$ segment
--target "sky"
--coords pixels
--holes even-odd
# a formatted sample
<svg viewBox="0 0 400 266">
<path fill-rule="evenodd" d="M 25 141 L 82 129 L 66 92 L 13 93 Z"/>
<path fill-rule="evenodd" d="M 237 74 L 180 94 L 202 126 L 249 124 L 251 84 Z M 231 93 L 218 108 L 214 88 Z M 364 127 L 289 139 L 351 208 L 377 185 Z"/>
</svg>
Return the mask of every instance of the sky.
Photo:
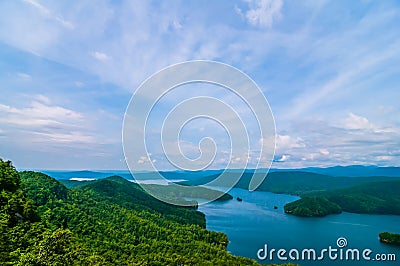
<svg viewBox="0 0 400 266">
<path fill-rule="evenodd" d="M 371 1 L 310 1 L 265 0 L 207 1 L 146 1 L 108 0 L 90 1 L 2 0 L 0 7 L 0 158 L 11 160 L 18 169 L 126 169 L 121 136 L 125 111 L 135 90 L 151 75 L 168 66 L 189 60 L 211 60 L 225 63 L 241 70 L 257 83 L 267 100 L 274 115 L 276 131 L 276 146 L 272 168 L 320 167 L 357 164 L 387 166 L 400 166 L 400 4 L 398 0 Z M 160 137 L 159 125 L 177 101 L 204 94 L 226 101 L 244 117 L 250 112 L 228 91 L 209 84 L 193 84 L 179 87 L 165 97 L 149 119 L 148 133 L 149 157 L 161 169 L 173 169 L 157 143 Z M 179 140 L 184 154 L 192 160 L 200 155 L 199 142 L 203 137 L 212 137 L 216 145 L 216 158 L 210 168 L 224 168 L 229 161 L 242 161 L 247 156 L 230 158 L 229 134 L 216 121 L 196 119 L 183 128 Z M 251 151 L 260 145 L 260 139 L 250 135 Z M 258 129 L 250 119 L 245 119 L 249 133 Z M 256 158 L 250 158 L 248 167 L 254 167 Z"/>
</svg>

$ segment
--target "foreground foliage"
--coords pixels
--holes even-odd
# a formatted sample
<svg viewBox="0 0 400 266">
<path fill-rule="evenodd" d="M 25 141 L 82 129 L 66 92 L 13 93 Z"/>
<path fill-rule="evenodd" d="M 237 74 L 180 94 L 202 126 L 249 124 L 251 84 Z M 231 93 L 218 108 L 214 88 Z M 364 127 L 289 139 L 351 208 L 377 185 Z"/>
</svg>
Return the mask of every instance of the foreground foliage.
<svg viewBox="0 0 400 266">
<path fill-rule="evenodd" d="M 173 206 L 158 201 L 147 194 L 138 186 L 116 176 L 93 182 L 85 186 L 70 190 L 57 181 L 42 173 L 26 172 L 18 174 L 10 162 L 0 160 L 0 265 L 7 265 L 258 265 L 256 261 L 231 255 L 225 251 L 228 241 L 226 234 L 205 230 L 205 215 L 193 209 Z"/>
</svg>

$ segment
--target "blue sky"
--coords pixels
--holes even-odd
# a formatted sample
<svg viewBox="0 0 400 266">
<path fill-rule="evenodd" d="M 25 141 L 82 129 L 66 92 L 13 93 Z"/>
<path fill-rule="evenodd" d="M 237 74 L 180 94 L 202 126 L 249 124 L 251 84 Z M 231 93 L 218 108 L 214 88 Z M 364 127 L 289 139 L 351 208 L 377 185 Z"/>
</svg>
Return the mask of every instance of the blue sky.
<svg viewBox="0 0 400 266">
<path fill-rule="evenodd" d="M 132 1 L 114 0 L 84 1 L 5 0 L 0 3 L 0 157 L 12 160 L 18 168 L 51 169 L 126 169 L 121 140 L 123 115 L 133 92 L 150 75 L 169 65 L 188 60 L 200 59 L 221 61 L 242 70 L 256 82 L 268 100 L 275 118 L 276 128 L 276 151 L 273 168 L 361 164 L 400 165 L 400 3 L 396 1 L 287 1 L 283 0 L 207 1 Z M 182 132 L 182 142 L 187 149 L 188 156 L 196 156 L 199 135 L 191 132 L 193 128 L 213 136 L 217 143 L 226 141 L 226 134 L 212 122 L 198 121 Z M 193 86 L 181 94 L 171 95 L 170 100 L 202 91 L 223 99 L 231 99 L 225 91 L 221 97 L 219 90 Z M 225 155 L 230 145 L 221 144 L 214 168 L 223 168 L 229 158 Z M 152 156 L 162 169 L 168 169 L 168 164 L 155 147 Z M 158 112 L 167 113 L 169 104 L 167 100 Z M 148 139 L 157 138 L 156 125 L 154 132 Z"/>
</svg>

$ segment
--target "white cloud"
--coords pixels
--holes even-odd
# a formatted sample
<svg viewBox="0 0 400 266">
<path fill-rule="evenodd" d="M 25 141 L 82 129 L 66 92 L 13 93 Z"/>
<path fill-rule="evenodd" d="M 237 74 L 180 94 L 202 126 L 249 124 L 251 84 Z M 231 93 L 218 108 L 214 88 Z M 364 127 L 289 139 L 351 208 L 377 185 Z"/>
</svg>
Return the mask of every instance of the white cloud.
<svg viewBox="0 0 400 266">
<path fill-rule="evenodd" d="M 308 153 L 306 154 L 302 157 L 302 161 L 306 161 L 309 160 L 313 161 L 315 159 L 319 156 L 319 154 L 313 153 Z"/>
<path fill-rule="evenodd" d="M 302 148 L 306 147 L 304 140 L 298 137 L 294 138 L 288 135 L 281 135 L 277 134 L 276 137 L 276 149 L 280 151 L 287 149 L 298 148 Z"/>
<path fill-rule="evenodd" d="M 330 154 L 330 152 L 326 149 L 322 148 L 324 149 L 320 149 L 319 151 L 321 154 L 326 156 Z"/>
<path fill-rule="evenodd" d="M 244 2 L 248 2 L 250 9 L 244 14 L 247 20 L 251 25 L 266 28 L 271 28 L 275 20 L 282 18 L 281 9 L 283 5 L 283 0 L 247 0 Z M 237 7 L 235 12 L 241 12 Z"/>
<path fill-rule="evenodd" d="M 49 97 L 39 94 L 28 97 L 34 100 L 25 106 L 12 106 L 4 104 L 0 104 L 0 126 L 4 132 L 1 136 L 2 141 L 1 145 L 16 150 L 29 154 L 31 153 L 40 154 L 48 162 L 53 160 L 52 156 L 63 158 L 67 160 L 74 160 L 70 158 L 86 158 L 84 160 L 91 160 L 101 154 L 117 154 L 119 150 L 112 147 L 117 142 L 113 137 L 103 135 L 108 129 L 104 129 L 102 133 L 95 129 L 96 121 L 89 116 L 68 108 L 61 106 L 55 105 Z M 36 161 L 40 166 L 40 161 L 44 159 L 36 158 L 29 158 L 29 162 Z M 57 167 L 62 167 L 60 162 L 55 162 L 54 166 L 60 163 Z M 22 95 L 22 99 L 26 99 L 27 95 Z M 112 157 L 108 155 L 104 158 Z"/>
<path fill-rule="evenodd" d="M 344 127 L 348 129 L 363 130 L 376 130 L 377 128 L 375 125 L 370 122 L 367 118 L 360 116 L 354 114 L 350 112 L 348 115 L 348 117 L 344 119 L 343 124 Z"/>
<path fill-rule="evenodd" d="M 290 155 L 284 155 L 286 154 L 282 155 L 280 159 L 276 160 L 279 162 L 284 162 L 290 159 Z"/>
<path fill-rule="evenodd" d="M 95 51 L 91 53 L 91 56 L 100 61 L 104 62 L 112 59 L 112 57 L 102 52 Z"/>
<path fill-rule="evenodd" d="M 395 127 L 380 127 L 371 122 L 365 117 L 360 116 L 350 112 L 346 118 L 342 120 L 342 126 L 347 129 L 353 130 L 357 130 L 372 131 L 376 133 L 394 133 L 398 132 L 399 129 Z"/>
<path fill-rule="evenodd" d="M 394 159 L 394 157 L 389 155 L 382 155 L 380 156 L 376 156 L 376 160 L 379 161 L 392 161 L 390 160 Z"/>
<path fill-rule="evenodd" d="M 105 114 L 101 113 L 102 121 L 100 122 L 103 127 L 101 131 L 95 128 L 98 122 L 96 119 L 99 113 L 94 114 L 94 116 L 87 114 L 84 115 L 78 111 L 57 105 L 48 97 L 40 94 L 29 96 L 33 101 L 24 106 L 13 106 L 4 104 L 0 104 L 0 128 L 4 131 L 1 135 L 2 141 L 1 146 L 11 147 L 16 150 L 24 151 L 28 153 L 40 153 L 45 155 L 52 154 L 66 158 L 79 157 L 88 159 L 92 156 L 97 156 L 102 153 L 106 154 L 117 154 L 119 149 L 115 147 L 116 143 L 120 143 L 118 137 L 115 138 L 111 135 L 106 135 L 107 131 L 113 129 L 105 128 L 104 123 L 109 124 L 104 120 Z M 39 159 L 33 158 L 29 160 L 41 162 Z M 26 99 L 27 95 L 23 94 L 21 99 Z M 53 159 L 46 157 L 48 161 Z"/>
<path fill-rule="evenodd" d="M 138 159 L 137 164 L 144 164 L 144 163 L 149 161 L 148 157 L 141 156 L 139 160 Z"/>
<path fill-rule="evenodd" d="M 13 107 L 8 105 L 0 104 L 0 122 L 3 123 L 18 125 L 23 126 L 42 126 L 51 125 L 74 124 L 76 125 L 83 121 L 83 116 L 79 113 L 69 109 L 59 106 L 51 106 L 44 103 L 51 101 L 45 97 L 41 97 L 42 102 L 36 101 L 31 102 L 30 107 L 20 108 Z"/>
<path fill-rule="evenodd" d="M 151 162 L 153 164 L 157 163 L 157 160 L 156 159 L 152 159 L 148 157 L 142 156 L 141 156 L 139 160 L 138 159 L 136 163 L 139 165 L 142 165 L 146 163 L 146 164 Z M 150 171 L 153 168 L 149 168 Z M 151 154 L 147 154 L 150 156 L 151 156 Z"/>
<path fill-rule="evenodd" d="M 327 122 L 312 120 L 299 120 L 293 127 L 301 138 L 303 144 L 308 144 L 303 148 L 295 148 L 278 151 L 277 154 L 282 154 L 289 155 L 291 159 L 284 162 L 275 161 L 279 164 L 275 166 L 288 168 L 293 167 L 322 166 L 365 164 L 396 165 L 399 163 L 400 156 L 395 147 L 400 140 L 400 129 L 391 126 L 389 130 L 379 128 L 364 117 L 358 116 L 353 114 L 343 119 L 338 119 L 336 122 L 332 121 Z M 290 140 L 283 143 L 290 143 Z"/>
</svg>

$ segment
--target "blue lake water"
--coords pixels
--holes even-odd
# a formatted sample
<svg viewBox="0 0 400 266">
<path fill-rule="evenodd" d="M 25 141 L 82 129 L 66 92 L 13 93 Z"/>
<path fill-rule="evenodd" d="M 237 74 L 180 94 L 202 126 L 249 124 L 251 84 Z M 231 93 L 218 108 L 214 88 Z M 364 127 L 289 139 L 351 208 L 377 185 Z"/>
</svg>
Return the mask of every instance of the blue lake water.
<svg viewBox="0 0 400 266">
<path fill-rule="evenodd" d="M 199 210 L 206 214 L 208 229 L 226 233 L 230 241 L 227 249 L 233 254 L 257 259 L 257 251 L 267 244 L 269 249 L 284 249 L 288 252 L 292 249 L 298 249 L 301 253 L 302 249 L 315 249 L 318 257 L 322 249 L 331 247 L 337 249 L 338 257 L 341 249 L 345 252 L 349 249 L 358 249 L 360 253 L 360 261 L 350 261 L 340 260 L 340 256 L 336 260 L 330 260 L 326 252 L 324 261 L 292 261 L 300 265 L 400 265 L 400 248 L 379 243 L 378 233 L 385 231 L 400 233 L 400 216 L 388 215 L 371 215 L 344 213 L 337 215 L 331 215 L 321 218 L 303 218 L 285 214 L 282 207 L 287 203 L 296 200 L 295 196 L 265 192 L 250 192 L 246 190 L 234 188 L 229 192 L 234 198 L 239 197 L 244 201 L 233 200 L 226 202 L 215 202 L 199 206 Z M 368 256 L 373 260 L 376 254 L 395 254 L 397 261 L 387 261 L 383 262 L 373 261 L 366 261 L 361 258 L 363 249 L 371 249 L 372 253 Z M 268 257 L 260 262 L 265 264 L 272 263 L 282 263 L 289 262 L 277 259 L 275 252 L 273 261 Z M 347 239 L 347 247 L 338 248 L 336 241 L 341 237 Z M 275 205 L 279 209 L 274 209 Z"/>
</svg>

